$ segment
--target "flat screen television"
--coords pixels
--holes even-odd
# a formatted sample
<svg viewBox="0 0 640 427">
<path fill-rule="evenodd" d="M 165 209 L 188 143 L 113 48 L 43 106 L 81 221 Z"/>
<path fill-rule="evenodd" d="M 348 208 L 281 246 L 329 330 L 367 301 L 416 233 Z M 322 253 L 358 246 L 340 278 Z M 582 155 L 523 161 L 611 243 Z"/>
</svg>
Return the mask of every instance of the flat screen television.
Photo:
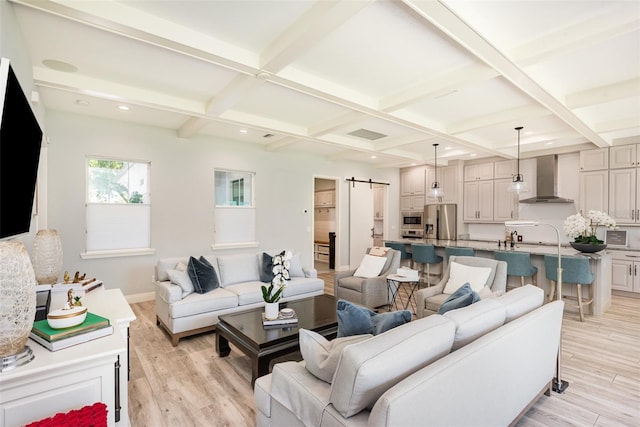
<svg viewBox="0 0 640 427">
<path fill-rule="evenodd" d="M 40 154 L 43 133 L 33 112 L 28 99 L 22 89 L 7 58 L 0 58 L 0 115 L 1 119 L 0 126 L 0 239 L 18 235 L 29 231 L 32 215 Z"/>
</svg>

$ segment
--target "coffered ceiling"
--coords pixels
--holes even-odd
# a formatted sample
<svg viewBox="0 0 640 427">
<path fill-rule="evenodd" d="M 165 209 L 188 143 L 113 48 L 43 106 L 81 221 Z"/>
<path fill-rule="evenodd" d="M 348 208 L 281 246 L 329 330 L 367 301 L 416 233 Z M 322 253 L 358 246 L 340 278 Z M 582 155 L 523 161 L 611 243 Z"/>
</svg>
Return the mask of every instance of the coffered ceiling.
<svg viewBox="0 0 640 427">
<path fill-rule="evenodd" d="M 34 65 L 33 73 L 42 104 L 47 108 L 140 123 L 171 129 L 181 138 L 209 135 L 259 144 L 269 151 L 302 150 L 334 161 L 347 160 L 392 167 L 434 162 L 434 143 L 438 143 L 438 163 L 491 156 L 514 157 L 517 152 L 517 126 L 525 126 L 521 138 L 521 157 L 640 142 L 640 1 L 590 0 L 507 1 L 265 0 L 258 1 L 156 0 L 132 1 L 10 0 Z M 126 104 L 128 112 L 116 108 Z"/>
</svg>

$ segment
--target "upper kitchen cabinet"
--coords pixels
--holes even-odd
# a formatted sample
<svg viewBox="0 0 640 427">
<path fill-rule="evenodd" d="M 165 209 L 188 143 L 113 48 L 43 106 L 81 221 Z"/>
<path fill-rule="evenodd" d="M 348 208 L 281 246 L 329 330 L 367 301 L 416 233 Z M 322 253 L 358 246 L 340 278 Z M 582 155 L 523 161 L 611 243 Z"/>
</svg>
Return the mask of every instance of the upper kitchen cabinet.
<svg viewBox="0 0 640 427">
<path fill-rule="evenodd" d="M 463 222 L 493 222 L 494 196 L 494 180 L 484 180 L 481 181 L 464 182 Z"/>
<path fill-rule="evenodd" d="M 494 164 L 494 179 L 512 178 L 516 175 L 517 171 L 517 167 L 516 160 L 506 160 L 502 161 L 496 161 Z"/>
<path fill-rule="evenodd" d="M 458 170 L 456 164 L 444 167 L 438 167 L 438 174 L 437 172 L 438 181 L 443 192 L 443 196 L 439 201 L 434 198 L 427 197 L 426 202 L 427 204 L 434 203 L 458 203 L 457 176 L 457 172 Z M 426 186 L 427 194 L 430 189 L 432 184 L 435 180 L 435 175 L 434 168 L 428 168 L 428 177 Z"/>
<path fill-rule="evenodd" d="M 322 190 L 314 192 L 314 203 L 315 207 L 335 207 L 335 190 Z"/>
<path fill-rule="evenodd" d="M 609 165 L 610 169 L 633 168 L 639 165 L 637 157 L 637 144 L 632 144 L 630 145 L 617 146 L 609 148 Z"/>
<path fill-rule="evenodd" d="M 580 208 L 582 213 L 586 216 L 589 210 L 598 210 L 604 212 L 608 212 L 609 186 L 609 171 L 608 170 L 585 172 L 581 172 L 580 175 L 579 191 L 580 195 Z"/>
<path fill-rule="evenodd" d="M 638 174 L 636 168 L 627 168 L 625 169 L 614 169 L 609 172 L 609 214 L 620 224 L 631 224 L 640 223 L 640 212 L 638 204 L 640 189 L 638 182 Z"/>
<path fill-rule="evenodd" d="M 583 172 L 587 171 L 606 170 L 609 168 L 609 148 L 602 148 L 600 149 L 588 150 L 580 152 L 580 171 Z"/>
<path fill-rule="evenodd" d="M 400 175 L 401 181 L 400 196 L 410 196 L 425 195 L 426 166 L 421 166 L 412 168 L 401 169 Z"/>
<path fill-rule="evenodd" d="M 494 162 L 488 162 L 490 163 L 485 163 L 469 164 L 464 166 L 464 181 L 466 182 L 478 180 L 489 180 L 494 178 Z"/>
<path fill-rule="evenodd" d="M 494 203 L 493 212 L 493 220 L 497 222 L 501 222 L 515 219 L 518 206 L 516 202 L 516 193 L 509 192 L 508 188 L 513 181 L 509 178 L 505 178 L 494 181 L 494 192 L 493 199 Z"/>
<path fill-rule="evenodd" d="M 425 199 L 424 195 L 420 196 L 402 196 L 400 199 L 400 208 L 401 212 L 419 211 L 422 212 L 424 208 L 425 203 Z"/>
</svg>

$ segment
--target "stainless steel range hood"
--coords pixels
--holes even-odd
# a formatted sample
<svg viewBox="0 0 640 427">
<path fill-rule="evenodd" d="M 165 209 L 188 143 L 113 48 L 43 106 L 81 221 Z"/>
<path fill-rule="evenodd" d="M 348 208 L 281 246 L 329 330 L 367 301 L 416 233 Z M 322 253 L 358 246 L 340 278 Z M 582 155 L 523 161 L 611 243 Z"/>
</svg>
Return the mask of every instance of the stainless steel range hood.
<svg viewBox="0 0 640 427">
<path fill-rule="evenodd" d="M 536 180 L 537 184 L 537 196 L 519 201 L 521 203 L 526 203 L 530 204 L 537 203 L 573 203 L 573 200 L 561 197 L 557 195 L 557 182 L 558 174 L 557 155 L 544 155 L 536 158 L 537 162 L 536 170 L 537 170 Z"/>
</svg>

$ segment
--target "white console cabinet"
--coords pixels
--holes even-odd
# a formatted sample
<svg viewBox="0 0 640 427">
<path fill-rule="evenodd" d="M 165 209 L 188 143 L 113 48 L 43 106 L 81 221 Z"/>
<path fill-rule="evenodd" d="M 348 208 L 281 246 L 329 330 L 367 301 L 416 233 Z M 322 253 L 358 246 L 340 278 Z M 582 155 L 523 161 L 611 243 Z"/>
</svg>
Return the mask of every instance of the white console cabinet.
<svg viewBox="0 0 640 427">
<path fill-rule="evenodd" d="M 52 416 L 60 412 L 65 412 L 98 402 L 106 403 L 108 426 L 129 426 L 127 384 L 129 367 L 128 358 L 128 325 L 136 317 L 119 289 L 108 290 L 100 288 L 86 295 L 81 299 L 90 312 L 109 318 L 115 330 L 112 335 L 60 350 L 52 352 L 31 340 L 26 341 L 35 356 L 34 360 L 22 366 L 0 373 L 0 427 L 9 427 L 20 426 Z M 54 298 L 51 305 L 54 309 L 58 303 Z"/>
</svg>

